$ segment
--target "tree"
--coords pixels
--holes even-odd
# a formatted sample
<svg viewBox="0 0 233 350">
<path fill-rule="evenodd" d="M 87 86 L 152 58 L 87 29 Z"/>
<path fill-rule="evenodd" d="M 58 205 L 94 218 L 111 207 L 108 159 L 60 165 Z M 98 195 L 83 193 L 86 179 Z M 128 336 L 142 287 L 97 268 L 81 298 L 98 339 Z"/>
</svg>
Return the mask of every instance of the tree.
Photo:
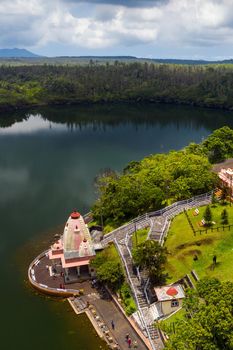
<svg viewBox="0 0 233 350">
<path fill-rule="evenodd" d="M 97 179 L 99 193 L 99 197 L 92 209 L 95 220 L 99 221 L 102 214 L 105 219 L 105 224 L 116 226 L 146 212 L 157 210 L 164 206 L 165 202 L 173 202 L 178 200 L 190 198 L 194 195 L 201 194 L 212 190 L 216 182 L 216 176 L 211 170 L 211 166 L 206 156 L 190 153 L 186 150 L 180 151 L 173 151 L 166 154 L 158 154 L 152 155 L 143 159 L 139 162 L 131 162 L 124 170 L 123 174 L 105 174 Z"/>
<path fill-rule="evenodd" d="M 208 205 L 205 210 L 204 215 L 205 225 L 210 226 L 212 223 L 212 213 L 209 205 Z"/>
<path fill-rule="evenodd" d="M 157 241 L 150 240 L 146 240 L 144 243 L 139 244 L 137 248 L 133 250 L 133 258 L 134 264 L 141 268 L 145 268 L 149 273 L 149 275 L 153 283 L 160 284 L 165 282 L 167 276 L 164 272 L 164 266 L 167 260 L 167 252 L 166 248 L 162 247 Z"/>
<path fill-rule="evenodd" d="M 212 194 L 211 201 L 212 207 L 216 207 L 216 205 L 218 202 L 218 201 L 214 192 Z"/>
<path fill-rule="evenodd" d="M 116 254 L 112 251 L 112 247 L 109 247 L 104 250 L 96 255 L 95 260 L 94 258 L 91 262 L 91 266 L 92 266 L 96 269 L 96 273 L 97 279 L 105 284 L 107 284 L 111 289 L 115 291 L 116 290 L 121 286 L 124 281 L 124 272 L 121 263 L 120 259 L 117 254 Z"/>
<path fill-rule="evenodd" d="M 186 310 L 183 320 L 178 321 L 175 325 L 175 332 L 170 331 L 169 340 L 165 348 L 171 350 L 187 350 L 185 349 L 194 350 L 233 350 L 233 335 L 232 331 L 233 323 L 233 298 L 232 294 L 233 290 L 233 282 L 220 282 L 219 280 L 212 278 L 206 278 L 198 282 L 197 289 L 190 294 L 186 295 L 187 299 L 185 302 Z M 192 312 L 189 312 L 190 308 Z"/>
<path fill-rule="evenodd" d="M 223 186 L 221 192 L 221 200 L 223 204 L 225 204 L 229 193 L 228 194 L 229 190 L 227 186 Z"/>
<path fill-rule="evenodd" d="M 221 214 L 221 221 L 223 225 L 228 225 L 229 224 L 228 217 L 228 213 L 226 209 L 224 209 Z"/>
</svg>

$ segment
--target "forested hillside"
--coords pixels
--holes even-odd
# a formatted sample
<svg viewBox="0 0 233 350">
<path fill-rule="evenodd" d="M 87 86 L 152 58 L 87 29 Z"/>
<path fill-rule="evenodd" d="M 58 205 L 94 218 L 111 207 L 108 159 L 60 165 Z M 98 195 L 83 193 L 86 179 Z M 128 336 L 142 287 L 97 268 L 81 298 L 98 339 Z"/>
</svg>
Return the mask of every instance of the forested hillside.
<svg viewBox="0 0 233 350">
<path fill-rule="evenodd" d="M 233 350 L 233 299 L 232 295 L 233 289 L 233 283 L 229 282 L 224 282 L 222 283 L 216 279 L 209 279 L 207 278 L 200 281 L 197 285 L 197 290 L 192 291 L 188 294 L 184 304 L 185 313 L 183 319 L 174 324 L 173 325 L 173 330 L 167 343 L 164 349 L 175 350 L 224 350 Z"/>
<path fill-rule="evenodd" d="M 117 173 L 109 170 L 97 178 L 96 182 L 99 193 L 99 197 L 92 209 L 96 221 L 100 223 L 102 219 L 106 225 L 116 226 L 140 215 L 147 212 L 156 210 L 173 202 L 185 199 L 213 190 L 217 183 L 217 177 L 212 171 L 211 163 L 218 162 L 233 156 L 233 130 L 228 127 L 224 127 L 214 131 L 206 140 L 199 144 L 192 143 L 181 151 L 172 151 L 166 154 L 155 154 L 145 158 L 140 161 L 133 161 L 126 166 L 122 174 Z"/>
<path fill-rule="evenodd" d="M 4 108 L 51 104 L 108 102 L 127 101 L 141 101 L 173 103 L 178 103 L 232 109 L 233 105 L 233 70 L 231 65 L 201 66 L 171 65 L 147 63 L 126 63 L 117 61 L 113 64 L 98 65 L 91 61 L 88 65 L 60 66 L 51 65 L 13 66 L 0 66 L 0 106 Z"/>
</svg>

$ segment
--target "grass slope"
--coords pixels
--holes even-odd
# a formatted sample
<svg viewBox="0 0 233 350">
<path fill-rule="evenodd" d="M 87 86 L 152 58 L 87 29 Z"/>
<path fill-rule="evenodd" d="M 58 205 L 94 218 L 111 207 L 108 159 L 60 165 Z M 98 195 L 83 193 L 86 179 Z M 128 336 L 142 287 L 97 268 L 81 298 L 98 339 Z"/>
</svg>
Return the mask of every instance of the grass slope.
<svg viewBox="0 0 233 350">
<path fill-rule="evenodd" d="M 194 235 L 186 217 L 183 213 L 175 217 L 171 225 L 165 245 L 169 251 L 168 260 L 166 268 L 172 282 L 182 277 L 194 268 L 200 278 L 206 276 L 219 278 L 220 280 L 224 281 L 228 280 L 233 281 L 232 267 L 233 261 L 233 227 L 229 230 L 228 228 L 224 230 L 205 233 L 205 229 L 199 226 L 199 223 L 203 217 L 205 206 L 198 209 L 200 212 L 198 216 L 193 215 L 194 209 L 187 212 L 193 224 L 194 228 L 198 230 L 203 229 L 203 233 Z M 233 224 L 233 207 L 218 205 L 215 208 L 211 207 L 213 219 L 216 223 L 213 227 L 221 226 L 221 213 L 224 208 L 227 209 L 229 217 L 229 224 Z M 215 267 L 213 267 L 213 256 L 217 255 L 217 263 Z M 195 255 L 199 256 L 197 262 L 193 259 Z"/>
<path fill-rule="evenodd" d="M 134 233 L 132 237 L 133 249 L 136 249 L 137 247 L 137 245 L 139 245 L 145 241 L 146 241 L 149 231 L 149 229 L 145 228 L 147 229 L 142 229 L 138 230 Z"/>
<path fill-rule="evenodd" d="M 131 315 L 132 313 L 136 311 L 137 308 L 134 300 L 131 293 L 131 290 L 126 280 L 117 291 L 118 292 L 120 296 L 122 301 L 122 305 L 124 308 L 127 315 Z M 117 261 L 117 263 L 121 264 L 124 271 L 124 266 L 119 255 L 117 250 L 114 244 L 110 244 L 105 250 L 107 260 L 108 259 Z"/>
</svg>

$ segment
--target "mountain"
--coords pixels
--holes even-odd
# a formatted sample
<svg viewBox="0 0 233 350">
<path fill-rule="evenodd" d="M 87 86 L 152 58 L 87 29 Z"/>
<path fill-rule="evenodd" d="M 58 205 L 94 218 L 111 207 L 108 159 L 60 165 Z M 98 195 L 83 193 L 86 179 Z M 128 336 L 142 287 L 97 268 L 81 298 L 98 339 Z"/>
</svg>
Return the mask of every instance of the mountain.
<svg viewBox="0 0 233 350">
<path fill-rule="evenodd" d="M 14 48 L 12 49 L 0 49 L 0 58 L 36 58 L 40 57 L 40 56 L 33 53 L 25 49 Z"/>
</svg>

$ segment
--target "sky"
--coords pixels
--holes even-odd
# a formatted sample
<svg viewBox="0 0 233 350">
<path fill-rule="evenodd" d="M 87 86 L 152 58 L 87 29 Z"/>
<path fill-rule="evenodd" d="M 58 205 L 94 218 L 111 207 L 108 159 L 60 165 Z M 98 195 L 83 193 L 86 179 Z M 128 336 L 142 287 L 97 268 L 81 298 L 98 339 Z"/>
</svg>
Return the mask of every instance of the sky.
<svg viewBox="0 0 233 350">
<path fill-rule="evenodd" d="M 165 58 L 204 59 L 211 60 L 233 58 L 233 0 L 0 0 L 0 48 L 25 48 L 41 55 L 48 56 L 119 55 L 128 55 L 151 58 Z"/>
</svg>

